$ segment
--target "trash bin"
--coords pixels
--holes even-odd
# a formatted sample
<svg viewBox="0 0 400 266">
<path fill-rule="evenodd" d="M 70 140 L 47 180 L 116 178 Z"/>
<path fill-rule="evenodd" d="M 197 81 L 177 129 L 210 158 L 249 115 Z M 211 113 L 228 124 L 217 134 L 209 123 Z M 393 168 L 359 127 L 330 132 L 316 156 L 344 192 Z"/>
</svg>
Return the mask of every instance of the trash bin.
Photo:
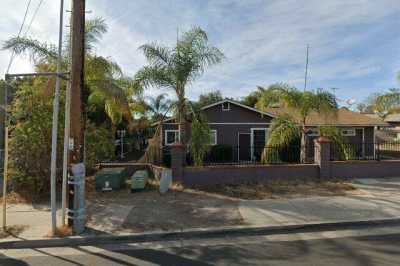
<svg viewBox="0 0 400 266">
<path fill-rule="evenodd" d="M 97 191 L 109 191 L 116 190 L 120 189 L 122 184 L 124 180 L 124 176 L 125 168 L 106 168 L 97 172 L 95 176 L 95 186 Z"/>
<path fill-rule="evenodd" d="M 146 185 L 148 177 L 148 172 L 145 170 L 139 170 L 135 172 L 131 178 L 131 192 L 135 192 L 140 191 L 144 189 Z"/>
</svg>

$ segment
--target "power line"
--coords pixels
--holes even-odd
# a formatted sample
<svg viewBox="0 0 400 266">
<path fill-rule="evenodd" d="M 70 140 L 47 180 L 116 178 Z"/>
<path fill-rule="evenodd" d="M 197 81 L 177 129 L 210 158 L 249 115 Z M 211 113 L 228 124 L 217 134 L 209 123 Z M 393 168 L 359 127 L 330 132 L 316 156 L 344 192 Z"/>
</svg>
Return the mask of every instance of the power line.
<svg viewBox="0 0 400 266">
<path fill-rule="evenodd" d="M 24 34 L 24 36 L 28 36 L 27 35 L 32 25 L 34 20 L 35 20 L 37 14 L 41 6 L 44 1 L 45 0 L 40 0 L 40 1 L 35 10 L 28 26 Z"/>
<path fill-rule="evenodd" d="M 22 23 L 19 30 L 17 37 L 18 38 L 20 37 L 23 27 L 24 27 L 28 12 L 31 2 L 31 0 L 28 0 L 28 1 L 25 12 Z M 12 52 L 8 66 L 6 72 L 6 74 L 8 74 L 11 66 L 14 59 L 15 54 L 15 50 L 13 48 Z"/>
</svg>

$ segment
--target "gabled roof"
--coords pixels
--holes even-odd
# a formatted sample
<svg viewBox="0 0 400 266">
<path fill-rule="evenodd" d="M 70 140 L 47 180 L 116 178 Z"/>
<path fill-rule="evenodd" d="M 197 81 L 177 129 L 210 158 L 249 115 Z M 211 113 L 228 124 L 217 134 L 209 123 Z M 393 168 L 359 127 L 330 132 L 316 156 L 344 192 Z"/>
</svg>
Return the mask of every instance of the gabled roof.
<svg viewBox="0 0 400 266">
<path fill-rule="evenodd" d="M 236 101 L 229 99 L 224 99 L 224 100 L 208 105 L 201 108 L 203 110 L 205 110 L 215 106 L 218 105 L 228 102 L 230 103 L 241 107 L 252 111 L 255 112 L 272 117 L 272 118 L 276 116 L 272 113 L 259 110 L 240 103 Z"/>
<path fill-rule="evenodd" d="M 393 113 L 395 114 L 391 114 L 387 115 L 385 119 L 383 120 L 386 122 L 400 122 L 400 114 L 398 113 Z"/>
<path fill-rule="evenodd" d="M 339 126 L 388 126 L 387 123 L 378 118 L 371 117 L 367 115 L 351 111 L 345 108 L 339 108 L 335 114 L 325 115 L 316 112 L 312 112 L 306 119 L 306 124 L 312 126 L 332 125 Z M 294 113 L 293 115 L 293 110 L 281 107 L 277 107 L 275 108 L 266 108 L 266 112 L 267 111 L 276 115 L 276 116 L 286 114 L 293 116 L 299 121 L 299 119 Z"/>
<path fill-rule="evenodd" d="M 228 102 L 230 103 L 241 107 L 257 113 L 272 117 L 273 118 L 276 116 L 272 113 L 267 112 L 256 109 L 240 103 L 236 101 L 229 99 L 225 99 L 218 102 L 202 107 L 201 110 L 206 110 L 212 107 Z M 162 122 L 166 122 L 176 119 L 173 117 L 166 119 Z M 152 125 L 155 125 L 159 123 L 160 122 L 157 122 Z"/>
</svg>

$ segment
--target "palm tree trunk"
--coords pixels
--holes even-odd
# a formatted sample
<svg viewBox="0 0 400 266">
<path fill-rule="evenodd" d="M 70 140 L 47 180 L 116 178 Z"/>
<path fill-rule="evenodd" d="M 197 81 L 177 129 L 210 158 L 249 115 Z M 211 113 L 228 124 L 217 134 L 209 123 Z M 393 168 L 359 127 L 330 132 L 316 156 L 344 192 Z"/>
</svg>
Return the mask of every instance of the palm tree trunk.
<svg viewBox="0 0 400 266">
<path fill-rule="evenodd" d="M 305 124 L 302 125 L 301 136 L 301 141 L 300 158 L 300 162 L 302 163 L 306 163 L 306 136 L 306 131 Z"/>
<path fill-rule="evenodd" d="M 186 125 L 185 106 L 185 101 L 183 97 L 179 97 L 178 102 L 178 118 L 180 139 L 180 143 L 184 145 L 185 146 L 187 141 L 186 140 Z"/>
</svg>

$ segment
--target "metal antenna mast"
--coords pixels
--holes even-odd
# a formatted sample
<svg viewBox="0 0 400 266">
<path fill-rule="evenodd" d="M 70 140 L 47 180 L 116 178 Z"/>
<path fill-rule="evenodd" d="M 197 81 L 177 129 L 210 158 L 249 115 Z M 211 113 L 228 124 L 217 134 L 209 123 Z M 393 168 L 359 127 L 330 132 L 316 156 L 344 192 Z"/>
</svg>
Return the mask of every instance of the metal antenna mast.
<svg viewBox="0 0 400 266">
<path fill-rule="evenodd" d="M 304 91 L 306 91 L 307 87 L 308 70 L 309 56 L 309 44 L 307 44 L 306 53 L 306 61 L 305 72 L 304 87 Z"/>
</svg>

